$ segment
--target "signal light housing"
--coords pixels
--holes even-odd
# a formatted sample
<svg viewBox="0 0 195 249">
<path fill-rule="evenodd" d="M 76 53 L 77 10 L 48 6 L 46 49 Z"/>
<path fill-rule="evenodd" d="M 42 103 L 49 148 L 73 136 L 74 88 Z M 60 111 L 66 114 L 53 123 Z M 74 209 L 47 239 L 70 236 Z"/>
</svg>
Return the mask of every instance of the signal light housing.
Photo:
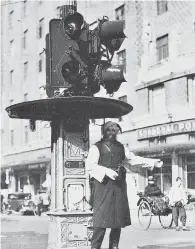
<svg viewBox="0 0 195 249">
<path fill-rule="evenodd" d="M 70 14 L 62 20 L 63 22 L 63 28 L 66 35 L 67 35 L 72 39 L 78 39 L 78 38 L 80 35 L 81 34 L 84 22 L 84 20 L 83 16 L 79 13 L 75 12 L 77 13 L 71 14 Z"/>
<path fill-rule="evenodd" d="M 112 94 L 117 91 L 118 91 L 122 83 L 122 82 L 126 82 L 124 74 L 124 65 L 108 65 L 107 67 L 102 70 L 102 84 L 106 90 L 108 94 Z"/>
<path fill-rule="evenodd" d="M 104 19 L 102 22 L 99 32 L 99 36 L 101 41 L 116 39 L 121 38 L 125 38 L 126 36 L 124 32 L 124 27 L 125 24 L 123 20 L 115 21 L 109 21 Z"/>
<path fill-rule="evenodd" d="M 99 21 L 98 27 L 93 30 L 89 30 L 89 25 L 84 20 L 83 16 L 79 12 L 69 13 L 69 14 L 61 19 L 54 19 L 50 20 L 49 33 L 46 40 L 46 90 L 48 97 L 59 96 L 54 92 L 60 93 L 60 96 L 75 96 L 80 95 L 91 96 L 100 91 L 100 85 L 104 86 L 108 94 L 112 94 L 118 90 L 122 82 L 126 81 L 123 73 L 124 69 L 124 65 L 111 65 L 111 62 L 114 55 L 115 51 L 119 50 L 123 41 L 126 36 L 124 30 L 124 21 L 119 20 L 115 21 L 110 21 L 105 17 Z"/>
</svg>

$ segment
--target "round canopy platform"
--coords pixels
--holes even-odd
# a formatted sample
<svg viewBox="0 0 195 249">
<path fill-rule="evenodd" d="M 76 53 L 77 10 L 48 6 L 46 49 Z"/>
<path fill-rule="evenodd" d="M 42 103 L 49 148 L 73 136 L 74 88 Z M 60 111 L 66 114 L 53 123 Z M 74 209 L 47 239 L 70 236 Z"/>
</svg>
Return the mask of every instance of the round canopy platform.
<svg viewBox="0 0 195 249">
<path fill-rule="evenodd" d="M 116 118 L 125 115 L 129 113 L 133 110 L 133 107 L 127 103 L 118 100 L 96 97 L 91 97 L 79 96 L 77 97 L 69 97 L 53 98 L 43 99 L 32 101 L 19 103 L 8 107 L 6 109 L 10 118 L 26 119 L 51 121 L 55 118 L 60 117 L 68 118 L 73 117 L 86 117 L 90 119 L 111 118 Z"/>
</svg>

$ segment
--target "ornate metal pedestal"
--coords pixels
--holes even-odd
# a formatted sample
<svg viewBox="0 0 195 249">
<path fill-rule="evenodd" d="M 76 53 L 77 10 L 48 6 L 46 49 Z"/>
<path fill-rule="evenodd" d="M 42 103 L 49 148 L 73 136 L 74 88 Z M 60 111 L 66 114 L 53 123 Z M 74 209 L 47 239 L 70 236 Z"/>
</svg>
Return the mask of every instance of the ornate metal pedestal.
<svg viewBox="0 0 195 249">
<path fill-rule="evenodd" d="M 71 97 L 67 98 L 63 98 L 56 98 L 26 102 L 14 105 L 7 108 L 8 113 L 11 118 L 29 119 L 33 121 L 40 120 L 44 120 L 51 121 L 51 129 L 52 133 L 51 142 L 51 196 L 51 209 L 49 213 L 50 219 L 49 230 L 48 249 L 58 249 L 62 248 L 73 249 L 85 249 L 90 248 L 90 239 L 92 235 L 92 214 L 83 198 L 88 195 L 89 187 L 86 178 L 85 157 L 89 148 L 89 118 L 115 118 L 127 114 L 132 110 L 132 106 L 126 103 L 120 101 L 103 98 L 87 97 Z"/>
</svg>

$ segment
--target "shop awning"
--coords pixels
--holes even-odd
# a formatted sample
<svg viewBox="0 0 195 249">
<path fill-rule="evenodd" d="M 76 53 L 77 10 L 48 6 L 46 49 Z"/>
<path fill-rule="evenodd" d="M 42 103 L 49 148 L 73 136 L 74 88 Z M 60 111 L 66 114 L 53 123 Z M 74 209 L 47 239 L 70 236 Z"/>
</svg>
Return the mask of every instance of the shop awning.
<svg viewBox="0 0 195 249">
<path fill-rule="evenodd" d="M 156 155 L 158 156 L 163 154 L 163 155 L 172 153 L 173 152 L 182 154 L 187 153 L 195 153 L 195 142 L 188 142 L 186 143 L 176 143 L 160 145 L 150 146 L 134 149 L 133 150 L 133 151 L 135 154 L 145 156 L 145 155 L 150 156 Z"/>
<path fill-rule="evenodd" d="M 28 169 L 28 170 L 33 169 L 37 169 L 44 168 L 50 166 L 50 159 L 46 159 L 44 160 L 38 160 L 29 162 L 14 164 L 1 165 L 1 172 L 3 172 L 7 169 L 17 170 L 21 170 Z"/>
</svg>

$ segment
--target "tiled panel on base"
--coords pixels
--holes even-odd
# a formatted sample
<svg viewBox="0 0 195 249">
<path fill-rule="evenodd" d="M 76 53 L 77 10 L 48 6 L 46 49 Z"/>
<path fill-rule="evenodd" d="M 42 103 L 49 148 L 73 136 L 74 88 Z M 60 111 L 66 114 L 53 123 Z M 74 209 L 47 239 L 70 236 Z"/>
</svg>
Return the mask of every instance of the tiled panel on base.
<svg viewBox="0 0 195 249">
<path fill-rule="evenodd" d="M 49 231 L 48 249 L 58 249 L 62 248 L 71 249 L 90 249 L 90 245 L 91 245 L 90 241 L 93 233 L 92 222 L 92 212 L 88 212 L 78 213 L 75 212 L 73 213 L 69 212 L 71 213 L 66 213 L 62 214 L 62 213 L 58 216 L 57 214 L 53 215 L 50 216 Z"/>
</svg>

